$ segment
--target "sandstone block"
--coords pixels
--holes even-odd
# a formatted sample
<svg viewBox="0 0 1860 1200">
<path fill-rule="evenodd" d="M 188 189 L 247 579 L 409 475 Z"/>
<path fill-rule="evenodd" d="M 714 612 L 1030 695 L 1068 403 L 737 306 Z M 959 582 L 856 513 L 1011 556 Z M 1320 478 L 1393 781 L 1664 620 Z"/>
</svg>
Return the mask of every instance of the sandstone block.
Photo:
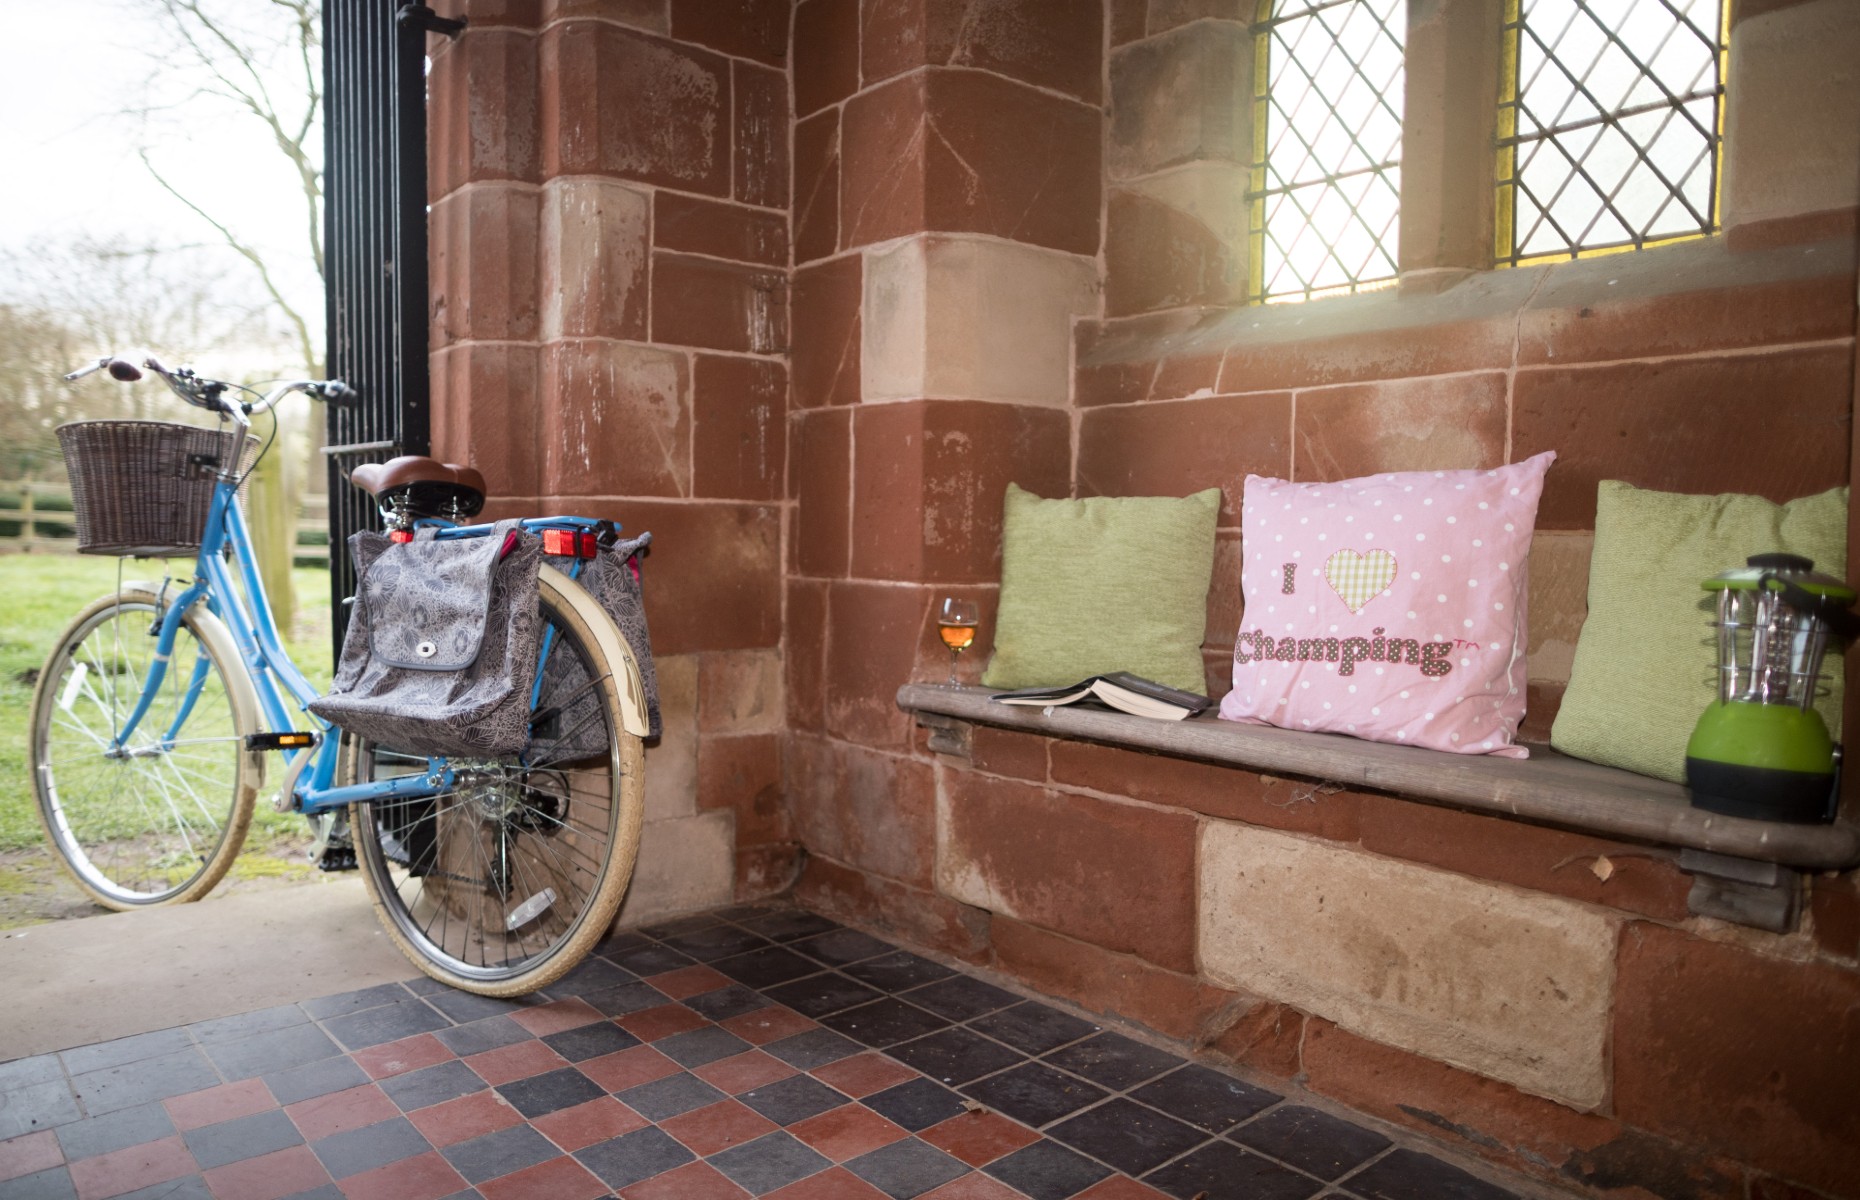
<svg viewBox="0 0 1860 1200">
<path fill-rule="evenodd" d="M 796 413 L 793 418 L 791 479 L 797 500 L 793 546 L 794 561 L 801 575 L 839 577 L 846 575 L 849 561 L 852 475 L 851 440 L 852 421 L 850 412 L 842 408 Z"/>
<path fill-rule="evenodd" d="M 644 340 L 647 328 L 648 262 L 651 198 L 639 189 L 599 178 L 552 179 L 542 190 L 542 339 L 555 340 L 566 337 L 602 337 Z"/>
<path fill-rule="evenodd" d="M 787 288 L 785 272 L 660 251 L 653 252 L 652 335 L 654 342 L 760 354 L 777 353 L 788 345 Z"/>
<path fill-rule="evenodd" d="M 685 355 L 638 344 L 600 340 L 573 340 L 553 343 L 544 348 L 542 426 L 544 477 L 551 486 L 571 495 L 689 495 L 691 422 L 689 367 Z"/>
<path fill-rule="evenodd" d="M 1110 60 L 1111 122 L 1106 170 L 1112 179 L 1129 179 L 1181 163 L 1211 159 L 1247 166 L 1251 152 L 1250 117 L 1252 37 L 1243 25 L 1209 21 L 1188 26 L 1114 50 Z"/>
<path fill-rule="evenodd" d="M 617 928 L 630 928 L 675 914 L 705 911 L 732 903 L 735 879 L 733 813 L 720 810 L 660 821 L 647 821 L 642 827 L 639 851 L 632 881 L 615 923 Z"/>
<path fill-rule="evenodd" d="M 1297 330 L 1274 329 L 1271 336 L 1252 337 L 1229 346 L 1223 357 L 1218 390 L 1225 393 L 1315 387 L 1327 384 L 1375 381 L 1469 371 L 1503 369 L 1511 362 L 1516 323 L 1509 313 L 1502 318 L 1454 320 L 1414 327 L 1385 327 L 1363 320 L 1357 329 L 1335 314 L 1348 310 L 1330 310 L 1339 328 L 1314 328 L 1324 316 L 1321 306 L 1307 305 L 1313 312 Z M 1361 297 L 1341 302 L 1351 305 Z"/>
<path fill-rule="evenodd" d="M 993 774 L 1013 777 L 1036 783 L 1044 783 L 1047 778 L 1048 739 L 1035 734 L 978 724 L 971 728 L 971 761 L 975 769 Z"/>
<path fill-rule="evenodd" d="M 1080 418 L 1078 475 L 1082 495 L 1186 495 L 1215 485 L 1224 489 L 1221 524 L 1238 526 L 1244 480 L 1248 472 L 1284 478 L 1288 461 L 1293 398 L 1285 392 L 1238 397 L 1216 397 L 1089 409 Z M 1237 593 L 1238 576 L 1217 581 Z"/>
<path fill-rule="evenodd" d="M 786 62 L 789 39 L 790 5 L 787 0 L 671 0 L 671 35 L 681 41 L 695 42 L 730 55 L 749 58 L 780 67 Z"/>
<path fill-rule="evenodd" d="M 838 249 L 840 228 L 841 112 L 836 107 L 797 121 L 793 133 L 793 254 L 797 265 L 831 255 Z"/>
<path fill-rule="evenodd" d="M 662 35 L 668 33 L 670 28 L 669 0 L 543 0 L 543 20 L 545 24 L 580 18 L 596 18 Z"/>
<path fill-rule="evenodd" d="M 802 117 L 844 100 L 860 88 L 860 0 L 801 0 L 795 6 L 793 32 L 793 88 L 796 117 Z"/>
<path fill-rule="evenodd" d="M 974 67 L 1096 103 L 1101 92 L 1102 18 L 1098 6 L 1066 0 L 865 0 L 861 26 L 863 74 L 866 85 L 925 66 Z"/>
<path fill-rule="evenodd" d="M 897 687 L 906 680 L 947 678 L 947 650 L 935 634 L 933 606 L 937 595 L 932 588 L 838 580 L 829 586 L 827 616 L 828 636 L 824 678 L 826 725 L 830 734 L 865 745 L 898 752 L 913 743 L 912 721 L 894 705 Z"/>
<path fill-rule="evenodd" d="M 806 906 L 864 928 L 971 962 L 983 961 L 987 951 L 988 917 L 932 892 L 856 870 L 820 856 L 809 856 L 795 888 L 796 900 Z"/>
<path fill-rule="evenodd" d="M 672 655 L 654 654 L 659 684 L 659 701 L 663 732 L 660 743 L 647 749 L 645 765 L 646 793 L 645 820 L 662 821 L 698 813 L 698 793 L 697 656 L 689 654 Z"/>
<path fill-rule="evenodd" d="M 1116 316 L 1188 305 L 1233 305 L 1245 302 L 1247 282 L 1245 254 L 1248 234 L 1247 169 L 1237 164 L 1217 161 L 1191 163 L 1111 190 L 1107 215 L 1105 308 L 1107 315 Z"/>
<path fill-rule="evenodd" d="M 538 332 L 537 263 L 539 231 L 539 196 L 536 189 L 521 184 L 478 184 L 451 194 L 432 206 L 429 237 L 430 339 L 434 347 L 464 340 L 533 340 Z"/>
<path fill-rule="evenodd" d="M 475 25 L 433 60 L 428 147 L 429 194 L 437 198 L 471 182 L 499 180 L 537 182 L 540 164 L 537 39 L 527 31 L 482 27 Z"/>
<path fill-rule="evenodd" d="M 866 255 L 861 359 L 862 397 L 867 401 L 921 398 L 997 400 L 1062 407 L 1068 402 L 1072 319 L 1090 313 L 1096 305 L 1096 267 L 1087 259 L 981 238 L 923 236 Z"/>
<path fill-rule="evenodd" d="M 798 408 L 853 404 L 860 401 L 862 332 L 863 258 L 857 254 L 794 270 L 791 287 L 791 347 L 792 403 Z"/>
<path fill-rule="evenodd" d="M 713 653 L 705 656 L 700 661 L 698 714 L 701 731 L 707 734 L 739 735 L 780 733 L 783 729 L 783 657 L 778 648 Z"/>
<path fill-rule="evenodd" d="M 694 414 L 693 451 L 694 491 L 697 496 L 755 500 L 783 499 L 787 428 L 787 371 L 779 360 L 700 354 L 694 356 L 692 383 Z"/>
<path fill-rule="evenodd" d="M 792 124 L 787 73 L 738 60 L 732 64 L 733 94 L 733 133 L 734 195 L 740 202 L 773 208 L 788 207 L 790 176 L 789 144 Z"/>
<path fill-rule="evenodd" d="M 726 735 L 705 734 L 700 745 L 697 802 L 702 809 L 725 809 L 735 813 L 735 833 L 739 854 L 743 847 L 786 844 L 792 841 L 793 831 L 784 797 L 781 738 L 776 734 Z"/>
<path fill-rule="evenodd" d="M 1210 979 L 1328 1018 L 1356 1032 L 1586 1110 L 1602 1103 L 1608 1089 L 1606 1050 L 1617 922 L 1572 901 L 1527 895 L 1441 872 L 1271 831 L 1210 821 L 1201 836 L 1201 963 Z"/>
<path fill-rule="evenodd" d="M 1860 182 L 1853 169 L 1852 148 L 1860 138 L 1860 10 L 1842 0 L 1821 0 L 1739 19 L 1733 31 L 1725 117 L 1724 224 L 1730 226 L 1758 219 L 1852 207 L 1860 202 Z"/>
<path fill-rule="evenodd" d="M 859 870 L 923 888 L 930 887 L 935 838 L 935 783 L 931 766 L 919 760 L 822 739 L 791 738 L 787 763 L 787 792 L 797 838 L 812 851 Z"/>
<path fill-rule="evenodd" d="M 1585 532 L 1538 531 L 1533 537 L 1529 563 L 1529 678 L 1567 684 L 1575 650 L 1587 613 L 1587 591 L 1594 534 Z"/>
<path fill-rule="evenodd" d="M 434 442 L 433 454 L 445 461 L 471 464 L 483 474 L 492 496 L 536 496 L 542 492 L 538 427 L 532 407 L 539 390 L 539 348 L 529 343 L 466 343 L 439 350 L 431 358 Z"/>
<path fill-rule="evenodd" d="M 1503 465 L 1507 424 L 1505 375 L 1496 373 L 1398 380 L 1300 392 L 1297 399 L 1295 467 L 1298 480 L 1341 480 L 1390 471 L 1483 469 Z"/>
<path fill-rule="evenodd" d="M 654 247 L 768 266 L 785 266 L 788 258 L 786 222 L 779 212 L 683 195 L 660 189 L 653 197 L 653 241 Z"/>
<path fill-rule="evenodd" d="M 788 725 L 793 731 L 822 732 L 825 728 L 826 685 L 825 680 L 827 585 L 819 581 L 789 578 L 786 588 L 786 619 L 783 644 L 783 700 Z"/>
</svg>

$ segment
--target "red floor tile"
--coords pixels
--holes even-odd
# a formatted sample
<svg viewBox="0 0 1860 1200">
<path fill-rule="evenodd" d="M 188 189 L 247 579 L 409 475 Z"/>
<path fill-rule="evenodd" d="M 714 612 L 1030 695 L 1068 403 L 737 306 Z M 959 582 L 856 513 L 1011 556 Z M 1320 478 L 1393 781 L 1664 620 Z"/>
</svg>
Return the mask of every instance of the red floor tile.
<svg viewBox="0 0 1860 1200">
<path fill-rule="evenodd" d="M 650 1123 L 610 1095 L 536 1118 L 530 1124 L 564 1151 L 571 1153 L 604 1140 L 645 1127 Z"/>
<path fill-rule="evenodd" d="M 722 1150 L 751 1141 L 777 1129 L 775 1124 L 736 1100 L 726 1100 L 660 1122 L 658 1126 L 701 1157 L 707 1157 Z"/>
<path fill-rule="evenodd" d="M 763 1200 L 889 1200 L 886 1194 L 841 1167 L 835 1167 L 766 1195 Z"/>
<path fill-rule="evenodd" d="M 470 1056 L 463 1060 L 475 1072 L 488 1083 L 495 1086 L 555 1070 L 567 1065 L 567 1061 L 541 1041 L 529 1040 Z"/>
<path fill-rule="evenodd" d="M 465 1181 L 436 1150 L 340 1180 L 338 1187 L 349 1200 L 438 1200 L 466 1188 Z"/>
<path fill-rule="evenodd" d="M 862 1105 L 848 1104 L 789 1126 L 790 1133 L 835 1162 L 843 1162 L 909 1136 L 908 1131 Z"/>
<path fill-rule="evenodd" d="M 1123 1175 L 1115 1175 L 1077 1195 L 1073 1200 L 1169 1200 L 1166 1194 Z"/>
<path fill-rule="evenodd" d="M 456 1057 L 452 1051 L 430 1034 L 420 1034 L 415 1036 L 353 1052 L 351 1057 L 373 1079 L 380 1079 L 427 1067 Z"/>
<path fill-rule="evenodd" d="M 993 1112 L 969 1112 L 950 1118 L 918 1134 L 921 1138 L 973 1167 L 981 1167 L 1013 1151 L 1040 1140 L 1040 1134 L 1016 1122 Z"/>
<path fill-rule="evenodd" d="M 779 1006 L 771 1006 L 719 1022 L 719 1025 L 754 1045 L 762 1045 L 818 1027 L 817 1023 L 789 1009 Z"/>
<path fill-rule="evenodd" d="M 886 1057 L 869 1052 L 812 1069 L 810 1073 L 816 1078 L 856 1099 L 885 1089 L 918 1077 L 918 1072 Z"/>
<path fill-rule="evenodd" d="M 753 1050 L 695 1068 L 692 1073 L 728 1094 L 735 1095 L 796 1074 L 796 1069 L 776 1058 L 759 1050 Z"/>
<path fill-rule="evenodd" d="M 308 1146 L 300 1145 L 205 1171 L 204 1178 L 209 1189 L 218 1200 L 272 1200 L 310 1190 L 329 1182 L 329 1174 Z"/>
<path fill-rule="evenodd" d="M 579 998 L 569 998 L 544 1005 L 512 1011 L 509 1015 L 512 1019 L 538 1037 L 589 1024 L 606 1019 L 598 1010 Z"/>
<path fill-rule="evenodd" d="M 46 1130 L 0 1142 L 0 1182 L 36 1173 L 61 1164 L 64 1160 L 61 1148 L 53 1132 Z"/>
<path fill-rule="evenodd" d="M 68 1169 L 80 1200 L 94 1200 L 121 1194 L 195 1173 L 199 1168 L 179 1134 L 71 1163 Z"/>
<path fill-rule="evenodd" d="M 1025 1200 L 1023 1193 L 987 1175 L 976 1173 L 955 1180 L 923 1195 L 919 1200 Z"/>
<path fill-rule="evenodd" d="M 277 1102 L 260 1079 L 254 1078 L 165 1099 L 163 1104 L 177 1130 L 184 1131 L 266 1111 L 277 1107 Z"/>
<path fill-rule="evenodd" d="M 677 1073 L 681 1068 L 669 1058 L 648 1046 L 639 1046 L 576 1064 L 582 1073 L 608 1091 L 615 1093 Z"/>
<path fill-rule="evenodd" d="M 406 1117 L 433 1146 L 440 1148 L 522 1123 L 522 1114 L 495 1092 L 487 1090 L 474 1093 L 409 1113 Z"/>
<path fill-rule="evenodd" d="M 704 1027 L 710 1024 L 704 1017 L 681 1004 L 668 1004 L 619 1017 L 616 1022 L 624 1029 L 646 1042 L 656 1041 L 671 1035 Z"/>
<path fill-rule="evenodd" d="M 746 1200 L 751 1194 L 738 1186 L 706 1163 L 696 1162 L 622 1189 L 620 1195 L 626 1200 Z"/>
<path fill-rule="evenodd" d="M 590 1200 L 612 1194 L 602 1182 L 572 1158 L 562 1156 L 479 1185 L 477 1190 L 487 1200 Z M 409 1197 L 396 1200 L 414 1200 Z"/>
<path fill-rule="evenodd" d="M 708 966 L 695 965 L 646 978 L 646 982 L 671 999 L 680 1000 L 729 986 L 733 981 Z"/>
<path fill-rule="evenodd" d="M 307 1141 L 313 1141 L 399 1116 L 399 1108 L 374 1084 L 367 1084 L 286 1106 L 285 1110 Z"/>
</svg>

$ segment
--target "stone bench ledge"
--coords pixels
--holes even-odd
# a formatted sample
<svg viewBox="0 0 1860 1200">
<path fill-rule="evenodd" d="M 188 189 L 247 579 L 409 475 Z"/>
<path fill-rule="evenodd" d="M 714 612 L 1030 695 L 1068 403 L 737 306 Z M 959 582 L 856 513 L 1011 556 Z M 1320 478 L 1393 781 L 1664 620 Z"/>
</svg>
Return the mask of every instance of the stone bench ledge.
<svg viewBox="0 0 1860 1200">
<path fill-rule="evenodd" d="M 951 720 L 1011 728 L 1053 737 L 1092 741 L 1277 774 L 1301 776 L 1573 830 L 1805 870 L 1847 870 L 1860 864 L 1860 828 L 1850 823 L 1799 825 L 1722 816 L 1690 807 L 1683 786 L 1563 756 L 1546 746 L 1532 745 L 1527 760 L 1450 753 L 1219 720 L 1211 713 L 1175 723 L 1071 705 L 1045 709 L 993 703 L 990 689 L 912 683 L 899 688 L 896 704 L 935 725 Z"/>
</svg>

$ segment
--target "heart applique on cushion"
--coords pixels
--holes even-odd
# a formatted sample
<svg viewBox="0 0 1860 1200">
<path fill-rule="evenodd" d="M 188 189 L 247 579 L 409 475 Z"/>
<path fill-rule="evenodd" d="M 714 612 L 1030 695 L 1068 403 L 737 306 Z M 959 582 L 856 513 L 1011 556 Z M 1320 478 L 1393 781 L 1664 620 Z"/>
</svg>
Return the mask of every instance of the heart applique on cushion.
<svg viewBox="0 0 1860 1200">
<path fill-rule="evenodd" d="M 1377 549 L 1362 553 L 1344 548 L 1332 554 L 1325 563 L 1324 577 L 1352 613 L 1357 613 L 1372 599 L 1384 592 L 1396 578 L 1397 562 L 1391 551 Z"/>
</svg>

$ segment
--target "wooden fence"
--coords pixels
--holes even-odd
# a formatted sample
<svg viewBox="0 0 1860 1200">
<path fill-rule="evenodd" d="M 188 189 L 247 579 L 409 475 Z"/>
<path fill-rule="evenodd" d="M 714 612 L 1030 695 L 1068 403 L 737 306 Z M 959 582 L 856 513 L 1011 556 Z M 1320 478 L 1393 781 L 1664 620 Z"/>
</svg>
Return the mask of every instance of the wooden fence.
<svg viewBox="0 0 1860 1200">
<path fill-rule="evenodd" d="M 0 554 L 33 553 L 67 554 L 76 552 L 75 517 L 71 510 L 71 494 L 67 484 L 52 482 L 0 481 Z M 327 496 L 306 495 L 297 525 L 294 561 L 299 566 L 328 564 L 327 530 Z"/>
</svg>

